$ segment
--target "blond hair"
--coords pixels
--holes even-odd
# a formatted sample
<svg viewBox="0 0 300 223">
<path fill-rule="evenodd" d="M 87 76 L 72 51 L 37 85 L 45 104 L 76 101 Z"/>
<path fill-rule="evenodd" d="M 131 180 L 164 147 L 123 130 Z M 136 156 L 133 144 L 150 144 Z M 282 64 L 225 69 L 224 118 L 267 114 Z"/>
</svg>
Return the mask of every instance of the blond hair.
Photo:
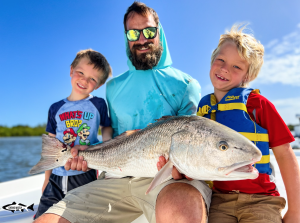
<svg viewBox="0 0 300 223">
<path fill-rule="evenodd" d="M 219 52 L 221 47 L 225 42 L 229 41 L 233 42 L 236 46 L 240 57 L 244 59 L 248 62 L 249 66 L 245 80 L 246 81 L 241 84 L 241 88 L 247 86 L 249 82 L 254 80 L 257 76 L 263 64 L 264 47 L 259 41 L 255 39 L 253 35 L 244 33 L 243 31 L 247 25 L 236 24 L 232 26 L 230 31 L 220 36 L 218 47 L 213 51 L 211 58 L 211 66 Z"/>
<path fill-rule="evenodd" d="M 76 56 L 71 65 L 72 68 L 75 68 L 78 64 L 82 58 L 86 58 L 90 61 L 88 64 L 94 65 L 94 69 L 96 69 L 103 72 L 103 75 L 99 78 L 99 82 L 98 86 L 99 86 L 105 83 L 108 78 L 108 77 L 112 77 L 112 69 L 109 64 L 105 57 L 100 53 L 91 49 L 85 49 L 87 50 L 82 50 L 78 52 Z"/>
</svg>

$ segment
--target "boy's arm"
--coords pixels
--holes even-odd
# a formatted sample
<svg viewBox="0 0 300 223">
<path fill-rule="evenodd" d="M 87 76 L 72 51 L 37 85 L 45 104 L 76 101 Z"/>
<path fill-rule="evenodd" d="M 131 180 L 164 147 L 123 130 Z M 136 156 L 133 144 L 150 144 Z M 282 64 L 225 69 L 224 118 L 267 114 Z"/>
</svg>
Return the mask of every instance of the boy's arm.
<svg viewBox="0 0 300 223">
<path fill-rule="evenodd" d="M 102 135 L 102 138 L 103 142 L 112 139 L 113 130 L 112 127 L 108 126 L 106 127 L 100 126 Z"/>
<path fill-rule="evenodd" d="M 45 178 L 44 183 L 42 189 L 42 193 L 43 193 L 49 181 L 50 175 L 52 174 L 52 170 L 46 170 L 45 173 Z M 56 137 L 56 135 L 51 133 L 48 133 L 48 135 L 52 137 Z"/>
<path fill-rule="evenodd" d="M 285 215 L 283 219 L 283 223 L 289 223 L 300 222 L 300 214 L 299 210 L 300 204 L 300 174 L 299 165 L 296 157 L 289 143 L 288 143 L 272 148 L 280 170 L 282 176 L 286 191 L 287 195 L 288 206 L 288 210 Z"/>
</svg>

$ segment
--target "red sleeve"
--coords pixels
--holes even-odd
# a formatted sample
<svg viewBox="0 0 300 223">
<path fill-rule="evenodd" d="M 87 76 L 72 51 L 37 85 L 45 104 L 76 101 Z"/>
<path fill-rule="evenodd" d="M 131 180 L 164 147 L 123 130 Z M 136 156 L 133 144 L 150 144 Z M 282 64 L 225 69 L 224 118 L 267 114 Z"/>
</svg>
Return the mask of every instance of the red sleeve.
<svg viewBox="0 0 300 223">
<path fill-rule="evenodd" d="M 269 137 L 269 144 L 270 148 L 293 142 L 295 140 L 293 136 L 285 123 L 277 111 L 274 105 L 267 99 L 259 94 L 251 93 L 249 96 L 247 103 L 247 108 L 248 112 L 252 119 L 256 121 L 256 123 L 268 131 Z M 255 119 L 253 114 L 255 108 Z"/>
</svg>

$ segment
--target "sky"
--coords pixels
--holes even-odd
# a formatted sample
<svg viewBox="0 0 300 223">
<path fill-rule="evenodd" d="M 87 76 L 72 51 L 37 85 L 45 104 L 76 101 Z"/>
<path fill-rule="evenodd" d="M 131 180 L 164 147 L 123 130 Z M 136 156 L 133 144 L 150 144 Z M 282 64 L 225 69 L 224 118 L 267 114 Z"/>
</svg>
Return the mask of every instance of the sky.
<svg viewBox="0 0 300 223">
<path fill-rule="evenodd" d="M 79 50 L 91 48 L 100 52 L 106 57 L 113 70 L 113 76 L 117 76 L 128 70 L 124 38 L 123 16 L 133 0 L 87 0 L 83 1 L 75 0 L 54 1 L 38 0 L 25 1 L 9 0 L 0 0 L 0 76 L 2 81 L 0 91 L 0 125 L 11 127 L 17 125 L 26 125 L 33 126 L 46 123 L 48 111 L 51 104 L 69 96 L 71 92 L 71 87 L 69 71 L 71 63 Z M 276 107 L 279 113 L 287 124 L 300 124 L 295 114 L 300 114 L 300 0 L 294 0 L 285 1 L 279 0 L 267 0 L 263 1 L 253 0 L 204 1 L 194 0 L 181 1 L 177 0 L 144 0 L 143 2 L 154 9 L 158 14 L 165 32 L 174 67 L 179 69 L 197 79 L 202 88 L 202 95 L 213 93 L 213 88 L 209 80 L 210 58 L 211 54 L 218 44 L 219 37 L 235 23 L 247 23 L 253 34 L 265 47 L 264 65 L 257 79 L 251 83 L 250 88 L 261 89 L 261 94 L 270 100 Z M 105 98 L 105 85 L 92 93 L 96 96 Z"/>
</svg>

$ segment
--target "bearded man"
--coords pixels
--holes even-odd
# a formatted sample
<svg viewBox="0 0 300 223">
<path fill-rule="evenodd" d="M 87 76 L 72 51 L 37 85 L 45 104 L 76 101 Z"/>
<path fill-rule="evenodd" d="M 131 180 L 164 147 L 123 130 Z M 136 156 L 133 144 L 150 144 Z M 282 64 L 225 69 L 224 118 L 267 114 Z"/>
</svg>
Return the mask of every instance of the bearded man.
<svg viewBox="0 0 300 223">
<path fill-rule="evenodd" d="M 154 10 L 139 2 L 134 2 L 128 9 L 124 17 L 125 39 L 129 70 L 107 83 L 107 99 L 114 133 L 114 137 L 128 130 L 145 128 L 149 124 L 163 116 L 170 116 L 192 115 L 196 113 L 197 105 L 200 99 L 200 87 L 197 81 L 186 74 L 172 67 L 172 62 L 163 29 Z M 64 199 L 47 211 L 45 215 L 40 217 L 37 222 L 83 222 L 92 222 L 129 223 L 144 213 L 149 222 L 173 222 L 206 222 L 207 213 L 210 203 L 211 191 L 206 184 L 200 181 L 183 179 L 182 175 L 173 167 L 173 179 L 158 186 L 146 196 L 145 192 L 154 178 L 145 178 L 123 177 L 106 173 L 105 180 L 98 180 L 69 192 Z M 75 158 L 72 162 L 65 165 L 66 169 L 77 169 L 87 170 L 87 163 L 81 159 Z M 159 170 L 167 161 L 161 156 L 157 166 Z M 78 149 L 86 148 L 78 146 L 72 149 L 76 157 Z"/>
</svg>

